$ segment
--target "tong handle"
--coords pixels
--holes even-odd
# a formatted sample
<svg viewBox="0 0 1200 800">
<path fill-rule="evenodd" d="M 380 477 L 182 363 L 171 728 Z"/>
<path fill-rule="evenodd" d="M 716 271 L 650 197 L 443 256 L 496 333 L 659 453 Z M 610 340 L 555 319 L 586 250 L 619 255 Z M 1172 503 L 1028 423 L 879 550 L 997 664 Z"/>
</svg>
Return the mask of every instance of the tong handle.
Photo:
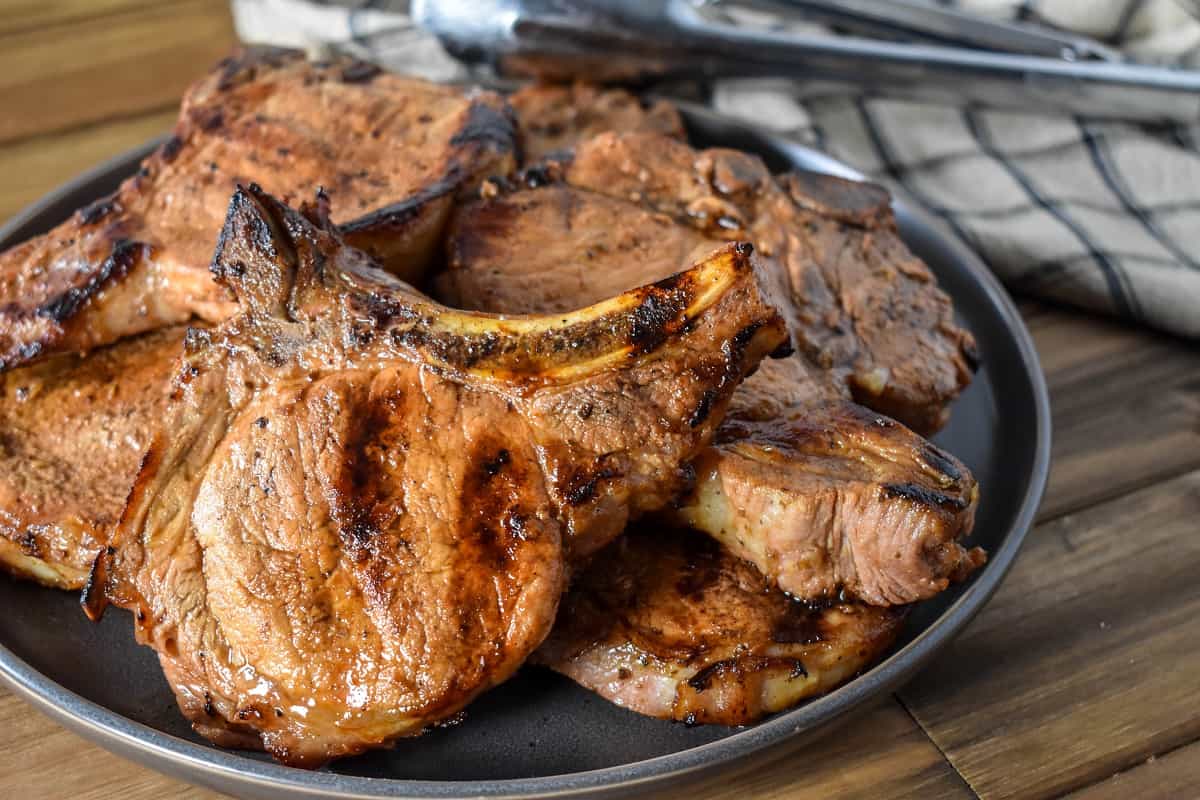
<svg viewBox="0 0 1200 800">
<path fill-rule="evenodd" d="M 1041 25 L 995 21 L 918 0 L 751 0 L 751 5 L 765 7 L 783 14 L 801 14 L 807 18 L 838 26 L 856 34 L 886 38 L 900 37 L 959 47 L 981 49 L 1072 61 L 1081 60 L 1121 61 L 1123 57 L 1120 52 L 1087 37 L 1063 33 Z M 712 5 L 722 5 L 721 0 L 711 0 Z"/>
</svg>

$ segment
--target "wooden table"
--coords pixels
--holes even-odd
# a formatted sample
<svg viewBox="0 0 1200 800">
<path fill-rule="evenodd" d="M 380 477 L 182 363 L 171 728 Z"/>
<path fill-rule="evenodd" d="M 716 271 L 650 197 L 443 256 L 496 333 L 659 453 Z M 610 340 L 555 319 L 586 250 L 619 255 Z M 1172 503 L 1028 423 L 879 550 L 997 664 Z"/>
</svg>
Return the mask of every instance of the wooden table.
<svg viewBox="0 0 1200 800">
<path fill-rule="evenodd" d="M 998 595 L 960 639 L 906 688 L 798 755 L 677 795 L 691 800 L 854 797 L 971 798 L 1042 797 L 1069 793 L 1080 799 L 1200 797 L 1200 347 L 1085 315 L 1022 302 L 1051 387 L 1054 416 L 1054 468 L 1038 525 Z M 225 0 L 0 0 L 0 218 L 5 218 L 63 180 L 168 128 L 183 87 L 226 52 L 234 40 Z M 217 796 L 132 765 L 70 734 L 0 689 L 0 798 L 213 798 Z"/>
</svg>

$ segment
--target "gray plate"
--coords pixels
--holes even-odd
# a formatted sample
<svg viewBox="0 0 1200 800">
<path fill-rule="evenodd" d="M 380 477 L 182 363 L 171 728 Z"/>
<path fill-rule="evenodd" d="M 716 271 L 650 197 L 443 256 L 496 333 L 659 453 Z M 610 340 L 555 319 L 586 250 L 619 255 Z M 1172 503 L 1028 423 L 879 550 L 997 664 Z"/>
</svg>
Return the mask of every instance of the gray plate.
<svg viewBox="0 0 1200 800">
<path fill-rule="evenodd" d="M 341 761 L 326 770 L 310 772 L 280 766 L 261 755 L 215 749 L 192 733 L 181 717 L 151 651 L 134 644 L 129 616 L 114 608 L 98 626 L 85 621 L 74 596 L 0 576 L 0 679 L 50 717 L 114 752 L 189 781 L 246 798 L 313 797 L 319 798 L 605 796 L 690 780 L 789 746 L 802 759 L 804 737 L 872 698 L 897 688 L 959 632 L 983 605 L 1010 566 L 1031 523 L 1043 491 L 1049 464 L 1050 422 L 1046 389 L 1030 338 L 1006 293 L 971 252 L 940 235 L 923 215 L 898 204 L 896 211 L 904 239 L 933 269 L 954 300 L 962 320 L 977 336 L 984 363 L 973 384 L 957 402 L 951 424 L 935 440 L 966 462 L 979 478 L 983 494 L 973 541 L 989 550 L 990 562 L 971 581 L 916 609 L 906 633 L 883 663 L 829 695 L 745 729 L 687 726 L 645 718 L 613 706 L 550 672 L 530 667 L 471 706 L 465 724 L 399 743 L 393 750 Z M 0 232 L 0 248 L 49 229 L 84 204 L 114 189 L 148 151 L 148 144 L 68 183 L 12 219 Z M 816 152 L 697 110 L 687 110 L 689 126 L 696 144 L 737 147 L 762 154 L 775 169 L 798 167 L 856 177 L 854 171 Z"/>
</svg>

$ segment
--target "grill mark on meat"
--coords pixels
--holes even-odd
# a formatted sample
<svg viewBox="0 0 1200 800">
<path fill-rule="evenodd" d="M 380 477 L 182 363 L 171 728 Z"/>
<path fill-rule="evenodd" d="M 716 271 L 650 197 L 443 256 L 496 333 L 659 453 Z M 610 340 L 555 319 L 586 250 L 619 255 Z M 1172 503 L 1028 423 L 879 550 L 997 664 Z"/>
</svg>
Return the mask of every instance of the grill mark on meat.
<svg viewBox="0 0 1200 800">
<path fill-rule="evenodd" d="M 516 554 L 516 547 L 526 539 L 526 513 L 521 506 L 522 486 L 529 478 L 528 470 L 522 461 L 514 458 L 509 450 L 485 439 L 474 446 L 466 461 L 468 465 L 462 492 L 463 502 L 467 510 L 466 516 L 475 520 L 469 541 L 479 548 L 483 561 L 498 570 L 504 570 Z"/>
<path fill-rule="evenodd" d="M 943 450 L 932 443 L 926 443 L 922 448 L 921 453 L 923 460 L 952 483 L 957 483 L 963 479 L 964 475 L 957 465 L 955 459 Z"/>
<path fill-rule="evenodd" d="M 886 496 L 894 498 L 903 498 L 925 506 L 943 508 L 958 511 L 966 509 L 969 504 L 968 500 L 960 496 L 952 496 L 911 483 L 889 483 L 883 485 L 882 490 Z"/>
<path fill-rule="evenodd" d="M 58 322 L 63 322 L 73 317 L 83 304 L 95 295 L 111 281 L 118 280 L 129 271 L 139 256 L 144 256 L 149 248 L 142 243 L 119 238 L 113 245 L 110 255 L 103 263 L 98 271 L 82 286 L 69 289 L 39 307 L 36 311 L 37 315 Z"/>
<path fill-rule="evenodd" d="M 371 546 L 381 533 L 372 511 L 380 497 L 379 466 L 369 451 L 377 436 L 386 429 L 392 416 L 398 411 L 404 401 L 403 395 L 391 394 L 387 398 L 369 402 L 354 403 L 356 407 L 347 410 L 356 422 L 344 444 L 346 460 L 340 475 L 333 480 L 334 496 L 329 498 L 331 516 L 337 524 L 338 534 L 345 552 L 357 563 L 362 564 L 369 558 Z"/>
<path fill-rule="evenodd" d="M 802 662 L 798 659 L 767 657 L 737 657 L 726 659 L 707 665 L 686 682 L 687 686 L 700 693 L 711 688 L 713 683 L 719 679 L 732 678 L 744 682 L 749 674 L 782 667 L 788 670 L 792 678 L 806 677 L 808 673 Z M 695 724 L 694 718 L 691 724 Z"/>
<path fill-rule="evenodd" d="M 401 201 L 381 208 L 342 224 L 339 229 L 343 236 L 351 237 L 356 234 L 370 230 L 385 230 L 402 228 L 421 215 L 430 202 L 452 194 L 460 187 L 462 179 L 461 170 L 456 166 L 452 166 L 444 177 Z"/>
</svg>

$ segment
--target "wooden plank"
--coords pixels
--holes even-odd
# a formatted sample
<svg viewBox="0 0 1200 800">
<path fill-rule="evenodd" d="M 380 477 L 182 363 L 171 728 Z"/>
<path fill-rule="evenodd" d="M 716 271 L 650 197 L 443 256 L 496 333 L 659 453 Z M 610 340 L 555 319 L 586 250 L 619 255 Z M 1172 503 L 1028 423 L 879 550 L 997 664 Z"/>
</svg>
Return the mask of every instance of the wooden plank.
<svg viewBox="0 0 1200 800">
<path fill-rule="evenodd" d="M 1069 800 L 1127 800 L 1132 797 L 1141 800 L 1173 800 L 1177 798 L 1194 797 L 1200 784 L 1200 742 L 1180 748 L 1160 757 L 1152 757 L 1132 768 L 1069 795 Z"/>
<path fill-rule="evenodd" d="M 725 773 L 712 784 L 661 790 L 654 795 L 662 800 L 727 800 L 819 800 L 830 797 L 845 799 L 887 797 L 896 800 L 963 800 L 975 797 L 952 768 L 894 699 L 890 698 L 830 732 L 827 737 L 767 763 Z M 0 689 L 0 795 L 42 800 L 70 797 L 86 800 L 121 796 L 123 800 L 171 796 L 197 800 L 217 800 L 221 795 L 194 787 L 131 764 L 83 740 L 28 707 L 24 702 Z M 45 776 L 54 775 L 54 784 L 45 785 Z"/>
<path fill-rule="evenodd" d="M 1136 328 L 1115 321 L 1026 303 L 1023 307 L 1046 374 L 1052 401 L 1053 423 L 1053 464 L 1047 493 L 1039 518 L 1049 519 L 1200 467 L 1200 349 L 1171 337 Z"/>
<path fill-rule="evenodd" d="M 653 794 L 660 800 L 821 800 L 834 797 L 847 800 L 887 797 L 893 800 L 955 800 L 974 797 L 969 788 L 895 700 L 891 698 L 840 726 L 831 729 L 824 738 L 768 763 L 724 773 L 707 785 L 663 789 Z"/>
<path fill-rule="evenodd" d="M 167 797 L 183 800 L 220 800 L 223 796 L 210 791 L 194 787 L 123 760 L 65 730 L 11 694 L 4 693 L 0 698 L 0 797 L 28 800 L 60 800 L 68 797 L 74 800 L 109 800 L 117 796 L 124 800 L 156 800 Z"/>
<path fill-rule="evenodd" d="M 5 0 L 0 18 L 0 35 L 36 30 L 45 27 L 142 9 L 160 0 Z"/>
<path fill-rule="evenodd" d="M 1200 516 L 1200 475 L 1197 471 L 1037 527 L 1007 581 L 977 621 L 900 695 L 914 716 L 975 792 L 984 798 L 1045 797 L 1092 783 L 1151 756 L 1200 738 L 1200 627 L 1194 623 L 1200 612 L 1200 540 L 1195 522 Z"/>
<path fill-rule="evenodd" d="M 226 0 L 189 0 L 182 2 L 155 5 L 139 13 L 112 16 L 2 37 L 0 43 L 0 107 L 7 110 L 0 118 L 0 143 L 123 117 L 141 115 L 151 110 L 164 110 L 177 104 L 184 89 L 230 50 L 235 40 Z"/>
<path fill-rule="evenodd" d="M 0 147 L 0 173 L 7 177 L 0 185 L 0 220 L 5 219 L 59 185 L 85 171 L 170 129 L 177 115 L 173 109 L 74 130 L 64 133 L 31 139 Z"/>
</svg>

